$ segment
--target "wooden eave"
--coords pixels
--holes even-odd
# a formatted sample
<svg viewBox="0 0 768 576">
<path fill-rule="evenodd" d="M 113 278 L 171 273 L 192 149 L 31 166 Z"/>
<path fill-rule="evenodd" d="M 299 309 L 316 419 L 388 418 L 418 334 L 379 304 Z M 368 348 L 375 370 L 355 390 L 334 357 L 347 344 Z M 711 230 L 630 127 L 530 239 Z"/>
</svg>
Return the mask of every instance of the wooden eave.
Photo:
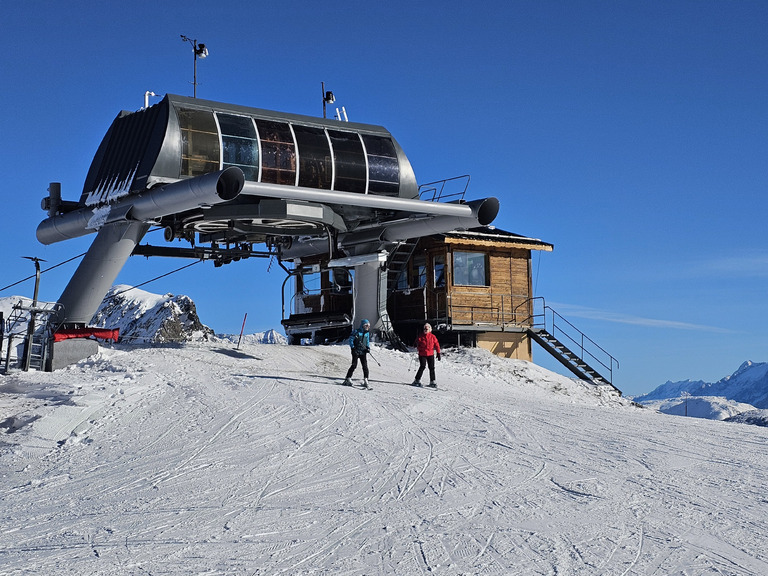
<svg viewBox="0 0 768 576">
<path fill-rule="evenodd" d="M 539 240 L 526 238 L 505 238 L 501 237 L 492 239 L 482 238 L 454 237 L 447 234 L 444 239 L 445 243 L 452 246 L 471 247 L 498 248 L 513 248 L 529 250 L 553 251 L 553 245 Z"/>
</svg>

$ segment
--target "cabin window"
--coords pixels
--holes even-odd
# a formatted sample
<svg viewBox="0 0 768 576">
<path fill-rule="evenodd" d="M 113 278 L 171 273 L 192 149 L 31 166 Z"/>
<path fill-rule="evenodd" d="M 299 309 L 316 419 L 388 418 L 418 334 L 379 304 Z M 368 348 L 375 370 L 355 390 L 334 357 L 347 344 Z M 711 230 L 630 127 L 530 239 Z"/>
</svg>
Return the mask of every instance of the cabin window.
<svg viewBox="0 0 768 576">
<path fill-rule="evenodd" d="M 408 290 L 408 275 L 407 270 L 401 270 L 397 278 L 396 289 L 400 291 Z"/>
<path fill-rule="evenodd" d="M 421 253 L 415 256 L 412 261 L 410 288 L 418 288 L 426 286 L 427 270 L 427 261 L 426 254 Z"/>
<path fill-rule="evenodd" d="M 293 125 L 294 132 L 298 146 L 299 158 L 299 186 L 321 189 L 331 189 L 332 170 L 331 153 L 328 139 L 324 129 Z"/>
<path fill-rule="evenodd" d="M 366 149 L 369 167 L 369 193 L 381 195 L 399 196 L 399 165 L 395 148 L 391 139 L 383 137 L 370 135 L 361 135 Z"/>
<path fill-rule="evenodd" d="M 223 167 L 236 166 L 242 170 L 246 180 L 258 181 L 258 143 L 255 128 L 251 118 L 224 114 L 217 114 L 222 137 L 222 149 Z"/>
<path fill-rule="evenodd" d="M 295 185 L 296 181 L 296 149 L 292 133 L 289 124 L 256 119 L 256 123 L 262 146 L 262 170 L 261 181 L 267 183 Z"/>
<path fill-rule="evenodd" d="M 209 111 L 185 108 L 179 108 L 177 111 L 181 136 L 182 153 L 181 176 L 198 176 L 220 170 L 220 152 L 218 131 L 213 113 Z"/>
<path fill-rule="evenodd" d="M 342 191 L 361 193 L 365 193 L 367 176 L 366 167 L 366 161 L 360 136 L 356 133 L 350 133 L 328 130 L 333 150 L 335 170 L 334 189 Z"/>
<path fill-rule="evenodd" d="M 475 252 L 454 252 L 453 275 L 454 285 L 483 286 L 489 286 L 490 282 L 488 260 L 488 255 L 483 253 Z"/>
<path fill-rule="evenodd" d="M 438 254 L 433 257 L 433 286 L 436 288 L 441 288 L 445 287 L 445 254 Z"/>
</svg>

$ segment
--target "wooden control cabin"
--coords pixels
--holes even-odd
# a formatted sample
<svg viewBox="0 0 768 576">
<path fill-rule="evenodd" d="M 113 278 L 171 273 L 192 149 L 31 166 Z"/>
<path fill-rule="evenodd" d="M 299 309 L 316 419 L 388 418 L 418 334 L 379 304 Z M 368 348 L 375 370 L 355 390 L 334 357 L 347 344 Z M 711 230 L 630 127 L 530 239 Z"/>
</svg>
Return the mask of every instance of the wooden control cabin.
<svg viewBox="0 0 768 576">
<path fill-rule="evenodd" d="M 494 227 L 483 227 L 465 231 L 458 231 L 421 238 L 409 247 L 410 255 L 404 260 L 399 275 L 391 267 L 388 309 L 394 330 L 406 344 L 412 342 L 425 322 L 430 322 L 441 343 L 483 347 L 500 356 L 532 361 L 531 343 L 527 330 L 533 323 L 532 276 L 531 255 L 534 250 L 553 251 L 553 244 L 503 231 Z"/>
</svg>

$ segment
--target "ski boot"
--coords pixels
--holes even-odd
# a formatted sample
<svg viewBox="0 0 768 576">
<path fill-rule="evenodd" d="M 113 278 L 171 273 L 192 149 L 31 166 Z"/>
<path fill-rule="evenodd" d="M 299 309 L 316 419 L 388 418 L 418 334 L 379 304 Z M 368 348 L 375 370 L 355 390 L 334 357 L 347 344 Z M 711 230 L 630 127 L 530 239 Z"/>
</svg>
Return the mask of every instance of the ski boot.
<svg viewBox="0 0 768 576">
<path fill-rule="evenodd" d="M 371 387 L 369 385 L 369 383 L 368 378 L 364 378 L 362 386 L 365 389 L 371 389 Z"/>
<path fill-rule="evenodd" d="M 343 386 L 352 386 L 353 384 L 350 378 L 345 378 L 345 379 L 342 383 Z"/>
<path fill-rule="evenodd" d="M 414 386 L 419 387 L 423 386 L 422 385 L 419 379 L 415 380 L 414 380 L 411 385 Z"/>
<path fill-rule="evenodd" d="M 435 380 L 432 380 L 428 385 L 428 387 L 433 388 L 437 388 L 437 385 Z"/>
</svg>

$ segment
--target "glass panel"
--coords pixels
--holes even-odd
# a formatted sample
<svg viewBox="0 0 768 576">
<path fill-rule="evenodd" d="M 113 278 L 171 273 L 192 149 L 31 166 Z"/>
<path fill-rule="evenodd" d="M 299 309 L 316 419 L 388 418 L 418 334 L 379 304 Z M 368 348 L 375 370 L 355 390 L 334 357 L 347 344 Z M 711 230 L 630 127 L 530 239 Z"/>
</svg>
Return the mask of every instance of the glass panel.
<svg viewBox="0 0 768 576">
<path fill-rule="evenodd" d="M 223 159 L 223 167 L 236 166 L 242 169 L 246 180 L 258 181 L 258 142 L 252 118 L 222 114 L 217 114 L 222 137 Z"/>
<path fill-rule="evenodd" d="M 454 285 L 485 286 L 490 286 L 489 272 L 487 262 L 487 255 L 483 253 L 465 252 L 455 252 L 453 271 Z"/>
<path fill-rule="evenodd" d="M 261 181 L 269 183 L 295 185 L 296 165 L 296 157 L 294 140 L 288 124 L 257 119 L 256 122 L 262 146 L 262 170 Z"/>
<path fill-rule="evenodd" d="M 181 176 L 197 176 L 220 170 L 220 153 L 218 132 L 213 114 L 209 111 L 183 108 L 177 109 L 182 141 L 182 155 Z"/>
<path fill-rule="evenodd" d="M 390 138 L 368 135 L 361 135 L 366 148 L 369 166 L 369 193 L 394 196 L 399 195 L 399 166 L 394 145 Z"/>
<path fill-rule="evenodd" d="M 334 189 L 342 191 L 364 193 L 366 185 L 366 162 L 360 137 L 357 133 L 350 133 L 328 130 L 332 145 L 335 165 L 335 178 Z"/>
<path fill-rule="evenodd" d="M 399 274 L 397 281 L 396 290 L 405 290 L 408 288 L 408 284 L 407 280 L 408 280 L 407 270 L 402 270 Z"/>
<path fill-rule="evenodd" d="M 433 262 L 433 284 L 435 288 L 443 288 L 445 285 L 445 254 L 434 255 Z"/>
<path fill-rule="evenodd" d="M 411 279 L 409 283 L 411 288 L 416 288 L 426 286 L 427 267 L 426 254 L 418 254 L 413 259 L 411 269 Z"/>
<path fill-rule="evenodd" d="M 331 189 L 332 167 L 330 149 L 324 129 L 293 125 L 299 152 L 299 186 L 323 189 Z"/>
</svg>

